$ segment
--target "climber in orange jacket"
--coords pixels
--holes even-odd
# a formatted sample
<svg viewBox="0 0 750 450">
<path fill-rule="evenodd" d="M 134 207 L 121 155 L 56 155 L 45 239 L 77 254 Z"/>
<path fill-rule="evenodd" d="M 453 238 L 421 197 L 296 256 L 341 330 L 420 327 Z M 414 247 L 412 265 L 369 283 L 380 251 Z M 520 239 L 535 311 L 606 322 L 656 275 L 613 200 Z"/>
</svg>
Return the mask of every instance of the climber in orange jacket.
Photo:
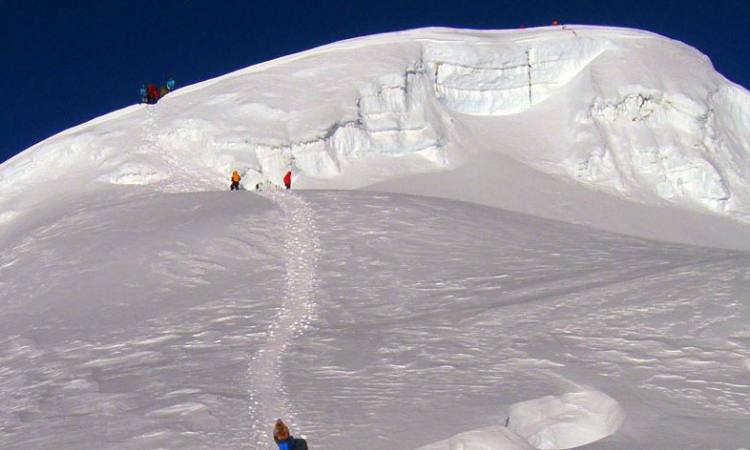
<svg viewBox="0 0 750 450">
<path fill-rule="evenodd" d="M 239 190 L 240 190 L 240 183 L 241 177 L 238 171 L 234 169 L 231 176 L 231 180 L 230 191 Z"/>
</svg>

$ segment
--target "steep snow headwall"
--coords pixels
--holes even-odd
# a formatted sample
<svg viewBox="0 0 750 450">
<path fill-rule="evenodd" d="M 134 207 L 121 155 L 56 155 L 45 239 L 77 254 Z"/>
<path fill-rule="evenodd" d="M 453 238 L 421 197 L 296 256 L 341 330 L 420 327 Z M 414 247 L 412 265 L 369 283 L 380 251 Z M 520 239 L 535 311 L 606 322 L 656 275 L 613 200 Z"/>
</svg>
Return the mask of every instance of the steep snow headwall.
<svg viewBox="0 0 750 450">
<path fill-rule="evenodd" d="M 346 41 L 246 69 L 193 86 L 178 89 L 154 106 L 136 105 L 55 136 L 3 164 L 0 171 L 0 203 L 16 197 L 42 179 L 65 189 L 90 182 L 143 185 L 174 192 L 225 189 L 228 173 L 240 168 L 247 186 L 266 181 L 277 182 L 288 168 L 294 168 L 296 180 L 331 187 L 359 187 L 410 173 L 451 170 L 483 150 L 504 153 L 546 173 L 565 176 L 610 193 L 646 202 L 668 201 L 680 207 L 708 211 L 750 221 L 750 94 L 717 75 L 704 55 L 683 44 L 641 31 L 577 26 L 489 32 L 437 29 L 415 30 Z"/>
<path fill-rule="evenodd" d="M 685 202 L 720 213 L 731 213 L 742 219 L 747 219 L 747 196 L 750 173 L 748 130 L 750 99 L 745 91 L 733 86 L 720 87 L 705 100 L 696 100 L 680 93 L 671 93 L 652 89 L 638 84 L 621 88 L 617 96 L 605 98 L 596 96 L 588 111 L 578 111 L 577 118 L 581 153 L 571 165 L 574 177 L 583 181 L 628 192 L 639 190 L 649 191 L 666 200 Z"/>
<path fill-rule="evenodd" d="M 358 119 L 355 126 L 349 126 L 334 136 L 334 146 L 341 154 L 363 156 L 369 150 L 379 154 L 401 155 L 414 152 L 425 152 L 441 148 L 440 136 L 429 118 L 430 100 L 428 83 L 414 69 L 408 68 L 403 73 L 387 75 L 374 82 L 367 83 L 360 88 L 361 95 L 358 100 Z"/>
<path fill-rule="evenodd" d="M 401 72 L 384 75 L 359 85 L 356 100 L 356 116 L 336 122 L 326 129 L 307 139 L 274 145 L 261 142 L 251 142 L 259 163 L 258 173 L 277 176 L 287 168 L 292 160 L 296 168 L 313 177 L 330 178 L 340 174 L 342 170 L 342 165 L 353 160 L 377 156 L 393 157 L 418 156 L 431 163 L 437 168 L 446 167 L 448 162 L 444 147 L 448 137 L 443 133 L 443 120 L 432 113 L 431 87 L 423 75 L 411 68 L 406 68 Z"/>
<path fill-rule="evenodd" d="M 712 161 L 713 157 L 706 133 L 713 128 L 707 122 L 707 108 L 685 96 L 657 91 L 640 86 L 630 86 L 615 98 L 596 98 L 587 115 L 580 122 L 584 127 L 588 125 L 600 140 L 592 143 L 586 155 L 579 162 L 574 176 L 591 183 L 611 186 L 621 189 L 631 189 L 635 186 L 653 189 L 658 196 L 667 199 L 684 199 L 698 202 L 712 209 L 723 210 L 731 196 L 729 188 L 716 163 Z"/>
<path fill-rule="evenodd" d="M 718 89 L 711 97 L 704 121 L 705 127 L 703 142 L 711 157 L 717 172 L 721 173 L 723 180 L 732 192 L 732 197 L 728 200 L 726 209 L 734 215 L 745 221 L 750 221 L 750 96 L 746 90 L 734 85 L 727 85 Z"/>
<path fill-rule="evenodd" d="M 505 115 L 520 112 L 546 100 L 559 88 L 576 76 L 595 58 L 613 45 L 611 41 L 599 39 L 580 38 L 573 32 L 560 30 L 554 39 L 524 41 L 520 39 L 509 45 L 429 44 L 425 46 L 423 58 L 425 67 L 432 79 L 437 97 L 449 108 L 459 113 L 482 115 Z"/>
<path fill-rule="evenodd" d="M 278 175 L 294 159 L 294 166 L 314 177 L 332 178 L 340 174 L 346 161 L 374 156 L 393 156 L 419 155 L 439 169 L 451 165 L 445 148 L 456 141 L 449 120 L 451 113 L 496 116 L 518 113 L 544 101 L 577 75 L 601 53 L 616 46 L 609 40 L 582 38 L 573 31 L 562 30 L 551 39 L 531 39 L 526 43 L 509 43 L 425 42 L 419 46 L 419 58 L 404 59 L 398 70 L 375 76 L 357 85 L 356 116 L 342 118 L 308 138 L 279 144 L 267 143 L 260 139 L 251 140 L 260 165 L 259 173 Z"/>
</svg>

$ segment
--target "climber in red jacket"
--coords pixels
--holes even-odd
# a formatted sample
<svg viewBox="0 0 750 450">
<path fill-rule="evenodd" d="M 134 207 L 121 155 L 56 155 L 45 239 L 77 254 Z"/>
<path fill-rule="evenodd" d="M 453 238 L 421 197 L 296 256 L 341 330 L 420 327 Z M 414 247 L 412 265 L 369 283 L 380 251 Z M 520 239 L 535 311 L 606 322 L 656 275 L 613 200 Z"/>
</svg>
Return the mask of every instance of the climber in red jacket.
<svg viewBox="0 0 750 450">
<path fill-rule="evenodd" d="M 151 104 L 155 104 L 159 99 L 160 95 L 159 94 L 158 88 L 153 84 L 149 84 L 147 90 L 147 103 Z"/>
</svg>

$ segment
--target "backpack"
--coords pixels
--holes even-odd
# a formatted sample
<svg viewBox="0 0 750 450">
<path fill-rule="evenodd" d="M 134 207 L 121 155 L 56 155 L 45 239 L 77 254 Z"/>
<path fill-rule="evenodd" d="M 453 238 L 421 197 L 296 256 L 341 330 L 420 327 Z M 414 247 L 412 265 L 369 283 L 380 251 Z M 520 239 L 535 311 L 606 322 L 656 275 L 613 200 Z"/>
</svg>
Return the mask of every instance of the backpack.
<svg viewBox="0 0 750 450">
<path fill-rule="evenodd" d="M 294 438 L 294 445 L 293 449 L 296 450 L 308 450 L 308 448 L 307 444 L 305 440 L 300 438 Z"/>
</svg>

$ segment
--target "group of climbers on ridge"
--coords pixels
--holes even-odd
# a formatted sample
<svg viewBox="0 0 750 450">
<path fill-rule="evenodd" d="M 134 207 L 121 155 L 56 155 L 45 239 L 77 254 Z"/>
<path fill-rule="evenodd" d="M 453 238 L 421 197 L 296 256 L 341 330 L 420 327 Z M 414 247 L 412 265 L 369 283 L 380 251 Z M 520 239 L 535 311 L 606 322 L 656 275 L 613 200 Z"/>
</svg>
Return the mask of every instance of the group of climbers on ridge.
<svg viewBox="0 0 750 450">
<path fill-rule="evenodd" d="M 238 170 L 233 170 L 231 177 L 230 191 L 240 190 L 240 184 L 241 178 L 240 174 Z M 291 189 L 292 177 L 292 171 L 288 170 L 284 176 L 282 181 L 284 185 L 287 190 Z M 255 187 L 256 191 L 261 189 L 261 183 L 257 183 Z"/>
<path fill-rule="evenodd" d="M 175 86 L 175 81 L 171 76 L 166 82 L 166 83 L 159 88 L 153 83 L 143 84 L 140 89 L 141 103 L 153 104 L 173 90 Z"/>
</svg>

